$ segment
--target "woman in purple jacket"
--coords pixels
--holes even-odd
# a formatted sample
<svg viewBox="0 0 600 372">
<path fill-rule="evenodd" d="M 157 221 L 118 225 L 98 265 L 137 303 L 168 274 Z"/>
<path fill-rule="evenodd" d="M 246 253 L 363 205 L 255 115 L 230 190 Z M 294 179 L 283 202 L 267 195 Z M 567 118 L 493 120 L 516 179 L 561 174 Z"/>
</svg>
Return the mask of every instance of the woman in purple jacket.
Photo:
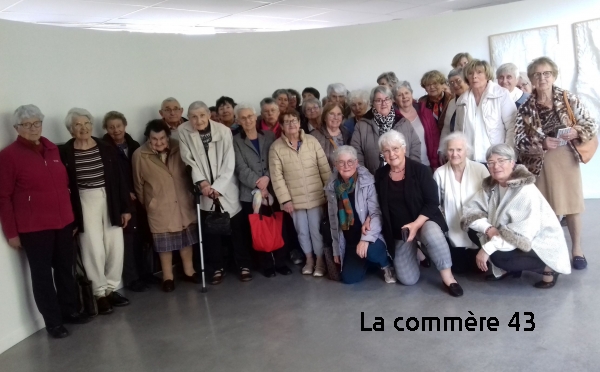
<svg viewBox="0 0 600 372">
<path fill-rule="evenodd" d="M 74 218 L 70 198 L 67 173 L 61 161 L 57 146 L 41 135 L 44 116 L 38 107 L 30 104 L 18 107 L 13 116 L 13 125 L 18 134 L 17 140 L 0 152 L 0 163 L 2 167 L 2 177 L 0 177 L 0 220 L 4 234 L 10 246 L 16 250 L 23 249 L 27 256 L 30 268 L 33 293 L 38 310 L 43 316 L 48 333 L 55 338 L 62 338 L 69 335 L 64 323 L 85 323 L 91 319 L 78 313 L 76 294 L 76 284 L 73 276 L 74 254 L 73 248 Z"/>
</svg>

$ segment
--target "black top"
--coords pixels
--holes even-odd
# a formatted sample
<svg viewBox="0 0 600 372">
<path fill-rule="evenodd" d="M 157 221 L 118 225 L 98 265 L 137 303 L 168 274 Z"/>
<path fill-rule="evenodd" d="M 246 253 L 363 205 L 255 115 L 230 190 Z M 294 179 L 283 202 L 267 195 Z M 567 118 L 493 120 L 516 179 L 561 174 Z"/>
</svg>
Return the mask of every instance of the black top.
<svg viewBox="0 0 600 372">
<path fill-rule="evenodd" d="M 394 239 L 398 240 L 402 240 L 402 227 L 414 221 L 414 219 L 411 219 L 408 210 L 408 208 L 405 197 L 405 186 L 406 180 L 395 181 L 388 177 L 389 198 L 388 198 L 390 217 L 390 221 L 393 233 Z"/>
<path fill-rule="evenodd" d="M 354 214 L 354 224 L 350 226 L 349 230 L 343 230 L 344 237 L 346 241 L 346 245 L 347 250 L 356 250 L 356 247 L 360 241 L 362 236 L 361 229 L 362 225 L 358 214 L 356 210 L 355 201 L 355 193 L 353 192 L 348 194 Z"/>
</svg>

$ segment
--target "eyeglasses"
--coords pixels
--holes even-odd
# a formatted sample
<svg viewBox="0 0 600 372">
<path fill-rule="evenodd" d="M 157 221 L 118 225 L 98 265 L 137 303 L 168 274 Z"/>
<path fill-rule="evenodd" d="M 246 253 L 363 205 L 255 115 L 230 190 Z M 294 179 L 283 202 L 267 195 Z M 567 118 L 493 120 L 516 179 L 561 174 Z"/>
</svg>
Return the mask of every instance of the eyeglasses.
<svg viewBox="0 0 600 372">
<path fill-rule="evenodd" d="M 488 161 L 487 163 L 488 167 L 492 168 L 496 166 L 497 165 L 502 166 L 511 160 L 509 159 L 499 159 L 496 161 Z"/>
<path fill-rule="evenodd" d="M 92 127 L 92 123 L 91 122 L 87 122 L 85 123 L 77 123 L 73 125 L 74 128 L 80 130 L 78 129 L 82 129 L 84 127 L 88 128 L 88 129 Z"/>
<path fill-rule="evenodd" d="M 342 161 L 336 161 L 336 166 L 340 168 L 351 167 L 352 167 L 357 164 L 357 160 L 355 158 L 354 160 Z"/>
<path fill-rule="evenodd" d="M 456 79 L 454 80 L 450 80 L 448 81 L 449 85 L 459 87 L 457 86 L 461 86 L 463 82 L 464 81 L 460 79 Z"/>
<path fill-rule="evenodd" d="M 383 99 L 376 99 L 372 102 L 375 104 L 380 105 L 384 103 L 388 104 L 392 101 L 391 100 L 390 98 L 387 98 Z"/>
<path fill-rule="evenodd" d="M 552 71 L 545 71 L 543 72 L 537 72 L 533 74 L 533 78 L 537 80 L 540 80 L 542 77 L 543 75 L 543 78 L 549 78 L 554 75 Z"/>
<path fill-rule="evenodd" d="M 34 121 L 36 122 L 29 123 L 29 122 L 17 124 L 20 126 L 25 129 L 31 129 L 32 127 L 37 128 L 41 127 L 42 123 L 42 121 Z"/>
<path fill-rule="evenodd" d="M 295 119 L 291 120 L 288 120 L 283 122 L 284 127 L 285 126 L 289 126 L 298 124 L 298 121 Z"/>
<path fill-rule="evenodd" d="M 164 108 L 166 109 L 161 110 L 169 114 L 178 112 L 183 109 L 179 108 L 172 108 L 174 109 L 168 108 Z"/>
</svg>

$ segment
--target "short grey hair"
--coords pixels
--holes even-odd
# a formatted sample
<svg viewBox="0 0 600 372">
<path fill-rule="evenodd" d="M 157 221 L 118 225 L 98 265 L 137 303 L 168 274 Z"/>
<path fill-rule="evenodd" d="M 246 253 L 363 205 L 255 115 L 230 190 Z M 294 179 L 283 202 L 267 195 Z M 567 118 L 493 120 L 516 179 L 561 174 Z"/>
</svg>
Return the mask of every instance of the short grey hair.
<svg viewBox="0 0 600 372">
<path fill-rule="evenodd" d="M 290 92 L 286 89 L 278 89 L 272 94 L 272 98 L 275 99 L 277 99 L 280 95 L 285 94 L 289 101 L 291 94 L 290 96 Z"/>
<path fill-rule="evenodd" d="M 467 156 L 471 155 L 473 150 L 471 145 L 468 140 L 467 136 L 462 132 L 453 132 L 442 139 L 440 146 L 441 153 L 445 155 L 447 152 L 449 143 L 452 141 L 456 141 L 459 140 L 464 142 Z"/>
<path fill-rule="evenodd" d="M 502 157 L 507 158 L 511 161 L 516 161 L 516 155 L 514 149 L 510 146 L 502 143 L 491 146 L 486 152 L 486 160 L 490 158 L 493 155 L 497 155 Z"/>
<path fill-rule="evenodd" d="M 238 116 L 240 111 L 245 110 L 251 110 L 254 115 L 256 115 L 256 111 L 253 105 L 243 102 L 238 104 L 237 104 L 234 109 L 234 113 L 236 117 Z"/>
<path fill-rule="evenodd" d="M 161 104 L 161 111 L 165 106 L 165 105 L 172 102 L 176 102 L 180 107 L 181 105 L 177 99 L 173 97 L 169 97 L 165 99 L 164 99 Z"/>
<path fill-rule="evenodd" d="M 451 70 L 448 75 L 448 80 L 452 78 L 452 77 L 459 76 L 464 82 L 465 78 L 462 66 Z"/>
<path fill-rule="evenodd" d="M 194 101 L 189 105 L 188 112 L 188 116 L 191 111 L 199 109 L 203 109 L 210 113 L 209 107 L 202 101 Z"/>
<path fill-rule="evenodd" d="M 399 81 L 399 80 L 394 72 L 390 71 L 388 72 L 384 72 L 378 76 L 377 80 L 376 81 L 379 85 L 379 81 L 384 78 L 387 82 L 393 86 L 397 84 Z"/>
<path fill-rule="evenodd" d="M 353 160 L 357 160 L 357 152 L 355 148 L 351 146 L 347 145 L 342 145 L 344 146 L 340 146 L 333 152 L 334 158 L 334 162 L 338 161 L 340 156 L 344 154 L 350 155 L 351 156 Z"/>
<path fill-rule="evenodd" d="M 326 91 L 327 91 L 327 96 L 329 96 L 333 93 L 336 93 L 340 95 L 347 95 L 348 91 L 344 84 L 340 83 L 331 83 L 333 84 L 329 84 Z"/>
<path fill-rule="evenodd" d="M 496 79 L 498 79 L 498 76 L 502 74 L 508 74 L 512 76 L 516 79 L 518 79 L 519 75 L 519 70 L 517 66 L 515 64 L 511 63 L 505 63 L 498 67 L 496 71 Z"/>
<path fill-rule="evenodd" d="M 519 75 L 519 79 L 523 80 L 522 81 L 522 83 L 531 84 L 531 82 L 526 72 L 520 72 Z"/>
<path fill-rule="evenodd" d="M 44 116 L 41 111 L 38 107 L 32 104 L 23 105 L 18 107 L 14 112 L 12 120 L 13 127 L 16 128 L 24 120 L 36 118 L 43 122 Z"/>
<path fill-rule="evenodd" d="M 403 134 L 395 130 L 391 130 L 386 133 L 380 136 L 379 141 L 378 139 L 378 144 L 380 151 L 383 151 L 383 147 L 395 144 L 399 145 L 406 148 L 406 140 Z"/>
<path fill-rule="evenodd" d="M 370 94 L 370 98 L 369 98 L 371 106 L 373 106 L 373 101 L 374 103 L 375 96 L 377 93 L 381 93 L 385 95 L 392 100 L 393 100 L 394 96 L 393 98 L 392 92 L 388 86 L 380 86 L 378 85 L 372 89 Z"/>
<path fill-rule="evenodd" d="M 306 113 L 306 108 L 308 104 L 315 104 L 320 108 L 318 109 L 322 109 L 322 101 L 316 98 L 310 98 L 303 101 L 302 110 L 305 115 Z"/>
<path fill-rule="evenodd" d="M 72 132 L 72 128 L 73 122 L 76 117 L 87 117 L 90 122 L 93 126 L 94 120 L 94 119 L 90 112 L 85 109 L 76 107 L 69 110 L 65 119 L 65 125 L 69 132 Z"/>
<path fill-rule="evenodd" d="M 349 93 L 347 99 L 349 103 L 351 103 L 357 100 L 359 100 L 367 105 L 369 105 L 369 92 L 365 90 L 354 90 Z"/>
<path fill-rule="evenodd" d="M 405 88 L 413 94 L 413 90 L 409 82 L 407 81 L 399 81 L 392 89 L 393 98 L 394 97 L 396 97 L 401 88 Z"/>
<path fill-rule="evenodd" d="M 268 105 L 273 104 L 277 105 L 277 103 L 274 99 L 270 97 L 266 97 L 260 101 L 260 109 L 262 110 L 264 105 Z"/>
</svg>

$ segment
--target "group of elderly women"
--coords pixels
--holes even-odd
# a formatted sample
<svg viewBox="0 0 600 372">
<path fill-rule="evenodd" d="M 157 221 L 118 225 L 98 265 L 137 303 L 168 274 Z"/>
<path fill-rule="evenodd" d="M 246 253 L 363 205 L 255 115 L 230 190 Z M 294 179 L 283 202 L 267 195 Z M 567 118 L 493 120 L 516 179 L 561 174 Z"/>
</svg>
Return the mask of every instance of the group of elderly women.
<svg viewBox="0 0 600 372">
<path fill-rule="evenodd" d="M 73 275 L 73 235 L 78 237 L 83 265 L 92 284 L 100 315 L 130 302 L 116 291 L 123 277 L 127 288 L 145 291 L 141 247 L 147 229 L 161 262 L 163 292 L 174 291 L 173 252 L 179 250 L 186 282 L 200 282 L 194 267 L 194 247 L 199 241 L 200 222 L 210 284 L 223 282 L 229 249 L 240 281 L 252 281 L 251 233 L 248 216 L 261 208 L 266 215 L 282 209 L 291 223 L 281 231 L 286 245 L 272 252 L 255 252 L 265 277 L 292 274 L 286 263 L 291 240 L 296 237 L 305 257 L 292 261 L 303 264 L 303 275 L 339 277 L 345 283 L 361 282 L 371 266 L 381 269 L 385 283 L 416 284 L 422 267 L 434 263 L 450 296 L 460 297 L 464 292 L 452 273 L 473 270 L 492 271 L 487 280 L 497 280 L 531 271 L 543 274 L 536 287 L 553 288 L 559 273 L 570 274 L 569 251 L 558 219 L 564 215 L 572 241 L 573 268 L 582 269 L 588 265 L 581 247 L 581 214 L 584 210 L 580 165 L 586 158 L 581 146 L 597 144 L 597 126 L 576 96 L 554 85 L 559 71 L 554 61 L 542 56 L 528 66 L 525 82 L 514 64 L 501 65 L 495 77 L 488 63 L 461 52 L 454 58 L 448 79 L 435 70 L 424 74 L 421 84 L 428 94 L 415 101 L 411 85 L 391 72 L 381 73 L 373 90 L 348 93 L 343 84 L 330 84 L 324 105 L 314 87 L 301 92 L 281 89 L 261 101 L 259 117 L 251 104 L 236 104 L 230 97 L 220 97 L 215 108 L 221 124 L 211 118 L 211 110 L 203 101 L 192 102 L 184 119 L 182 106 L 172 97 L 162 102 L 160 119 L 147 122 L 144 134 L 147 141 L 140 146 L 126 131 L 127 119 L 117 111 L 107 113 L 102 124 L 107 133 L 102 140 L 92 136 L 94 119 L 86 109 L 71 108 L 64 122 L 73 138 L 59 148 L 41 135 L 44 116 L 34 104 L 18 107 L 13 118 L 18 140 L 0 152 L 3 175 L 0 182 L 0 223 L 10 246 L 24 249 L 29 260 L 34 298 L 52 337 L 68 336 L 64 323 L 85 323 L 90 319 L 80 314 Z M 229 213 L 229 235 L 205 228 L 217 209 Z M 200 215 L 194 210 L 193 189 L 199 194 Z M 331 248 L 333 265 L 327 265 L 326 249 Z"/>
</svg>

